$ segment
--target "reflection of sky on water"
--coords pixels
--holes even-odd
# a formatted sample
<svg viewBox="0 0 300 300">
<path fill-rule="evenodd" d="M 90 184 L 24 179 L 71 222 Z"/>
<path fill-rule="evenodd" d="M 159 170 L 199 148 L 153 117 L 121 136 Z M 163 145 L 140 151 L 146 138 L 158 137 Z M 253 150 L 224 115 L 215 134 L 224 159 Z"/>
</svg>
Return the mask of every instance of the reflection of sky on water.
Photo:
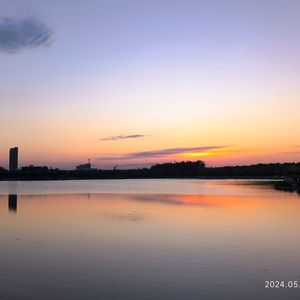
<svg viewBox="0 0 300 300">
<path fill-rule="evenodd" d="M 130 211 L 132 212 L 124 213 L 118 212 L 104 213 L 99 215 L 99 216 L 108 221 L 113 222 L 140 222 L 144 221 L 144 216 L 141 214 L 135 211 Z"/>
<path fill-rule="evenodd" d="M 213 203 L 208 203 L 207 198 L 200 195 L 166 195 L 158 194 L 160 195 L 139 194 L 140 195 L 133 194 L 132 196 L 131 194 L 131 199 L 138 201 L 147 202 L 155 202 L 164 204 L 179 205 L 193 205 L 207 207 L 212 207 L 217 206 L 217 205 Z"/>
<path fill-rule="evenodd" d="M 30 195 L 35 194 L 61 194 L 84 193 L 126 193 L 131 194 L 135 193 L 140 194 L 157 194 L 206 195 L 225 194 L 229 195 L 259 194 L 258 185 L 254 188 L 251 186 L 254 181 L 244 180 L 211 180 L 189 179 L 141 179 L 137 180 L 129 179 L 123 179 L 121 180 L 76 180 L 54 181 L 0 181 L 0 195 L 13 194 L 26 194 Z M 258 181 L 263 184 L 266 181 Z"/>
<path fill-rule="evenodd" d="M 298 279 L 299 269 L 295 262 L 299 260 L 300 246 L 299 236 L 300 218 L 300 203 L 298 195 L 252 186 L 232 186 L 228 183 L 223 185 L 219 184 L 218 194 L 189 195 L 185 194 L 135 194 L 88 193 L 29 195 L 17 195 L 17 214 L 12 214 L 13 203 L 9 204 L 15 198 L 8 195 L 0 195 L 0 227 L 1 237 L 0 260 L 2 272 L 0 272 L 0 299 L 11 300 L 17 299 L 34 300 L 44 299 L 42 295 L 50 295 L 49 299 L 119 299 L 154 299 L 242 299 L 251 300 L 259 295 L 263 299 L 297 299 L 295 291 L 289 290 L 282 293 L 263 289 L 264 281 L 275 277 L 283 280 Z"/>
</svg>

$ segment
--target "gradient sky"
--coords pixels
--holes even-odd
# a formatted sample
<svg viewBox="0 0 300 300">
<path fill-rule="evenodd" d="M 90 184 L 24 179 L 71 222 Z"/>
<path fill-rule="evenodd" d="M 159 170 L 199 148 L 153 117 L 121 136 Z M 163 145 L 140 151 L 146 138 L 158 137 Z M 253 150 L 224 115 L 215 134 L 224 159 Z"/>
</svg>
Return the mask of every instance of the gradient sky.
<svg viewBox="0 0 300 300">
<path fill-rule="evenodd" d="M 0 0 L 0 167 L 7 167 L 8 149 L 13 146 L 20 146 L 20 165 L 34 164 L 65 168 L 72 168 L 90 158 L 94 166 L 106 168 L 116 165 L 123 166 L 140 165 L 177 160 L 202 159 L 210 166 L 245 164 L 260 162 L 287 162 L 300 161 L 300 1 L 276 0 L 245 1 L 147 0 L 97 0 L 82 1 L 54 0 L 50 1 L 32 0 Z M 8 17 L 13 25 L 26 18 L 36 20 L 37 32 L 49 27 L 52 34 L 46 45 L 27 45 L 7 51 L 6 27 L 1 26 Z M 19 36 L 14 36 L 16 44 Z"/>
</svg>

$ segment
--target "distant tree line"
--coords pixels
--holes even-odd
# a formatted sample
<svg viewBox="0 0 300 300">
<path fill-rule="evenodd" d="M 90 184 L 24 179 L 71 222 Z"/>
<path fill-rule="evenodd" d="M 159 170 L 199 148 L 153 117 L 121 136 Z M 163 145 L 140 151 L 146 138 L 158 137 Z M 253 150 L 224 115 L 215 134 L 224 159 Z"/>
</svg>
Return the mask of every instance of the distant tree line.
<svg viewBox="0 0 300 300">
<path fill-rule="evenodd" d="M 205 168 L 200 171 L 199 175 L 208 177 L 212 176 L 221 177 L 277 177 L 296 176 L 300 176 L 300 162 L 298 163 L 280 163 L 260 164 L 255 164 L 247 166 L 233 166 L 217 167 Z"/>
<path fill-rule="evenodd" d="M 108 170 L 95 169 L 87 170 L 70 170 L 50 169 L 46 166 L 42 167 L 37 167 L 33 166 L 23 167 L 20 170 L 12 172 L 0 167 L 0 180 L 54 180 L 77 179 L 112 179 L 135 178 L 281 178 L 291 176 L 300 176 L 300 163 L 284 163 L 258 164 L 246 166 L 206 167 L 203 161 L 199 160 L 197 161 L 187 161 L 168 163 L 156 164 L 148 168 L 143 168 L 122 170 L 118 169 Z"/>
</svg>

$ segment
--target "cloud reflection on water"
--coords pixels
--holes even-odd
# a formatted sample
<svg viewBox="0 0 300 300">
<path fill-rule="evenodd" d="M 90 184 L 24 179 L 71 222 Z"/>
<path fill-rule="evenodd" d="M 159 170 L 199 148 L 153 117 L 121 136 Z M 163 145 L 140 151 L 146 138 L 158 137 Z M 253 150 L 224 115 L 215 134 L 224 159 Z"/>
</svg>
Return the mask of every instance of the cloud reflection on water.
<svg viewBox="0 0 300 300">
<path fill-rule="evenodd" d="M 150 202 L 175 205 L 192 205 L 206 207 L 215 207 L 219 206 L 218 204 L 209 202 L 207 198 L 207 197 L 199 195 L 167 195 L 159 194 L 155 195 L 151 194 L 140 194 L 136 195 L 130 195 L 131 199 L 138 201 L 146 202 Z"/>
<path fill-rule="evenodd" d="M 135 211 L 130 212 L 126 213 L 119 212 L 103 213 L 99 216 L 106 220 L 112 222 L 140 222 L 144 221 L 145 217 L 141 214 Z"/>
</svg>

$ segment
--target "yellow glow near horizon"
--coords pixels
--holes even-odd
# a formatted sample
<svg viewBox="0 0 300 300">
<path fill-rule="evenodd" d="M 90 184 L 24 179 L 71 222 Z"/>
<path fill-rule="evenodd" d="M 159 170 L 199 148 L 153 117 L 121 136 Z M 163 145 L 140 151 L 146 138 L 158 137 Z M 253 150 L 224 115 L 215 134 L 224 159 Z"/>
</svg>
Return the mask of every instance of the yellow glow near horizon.
<svg viewBox="0 0 300 300">
<path fill-rule="evenodd" d="M 216 153 L 208 152 L 197 152 L 195 153 L 183 153 L 182 155 L 185 157 L 197 157 L 210 156 L 215 154 Z"/>
<path fill-rule="evenodd" d="M 218 155 L 228 154 L 231 152 L 227 151 L 211 151 L 207 152 L 188 152 L 181 154 L 185 157 L 189 157 L 193 158 L 198 157 L 202 157 Z"/>
</svg>

